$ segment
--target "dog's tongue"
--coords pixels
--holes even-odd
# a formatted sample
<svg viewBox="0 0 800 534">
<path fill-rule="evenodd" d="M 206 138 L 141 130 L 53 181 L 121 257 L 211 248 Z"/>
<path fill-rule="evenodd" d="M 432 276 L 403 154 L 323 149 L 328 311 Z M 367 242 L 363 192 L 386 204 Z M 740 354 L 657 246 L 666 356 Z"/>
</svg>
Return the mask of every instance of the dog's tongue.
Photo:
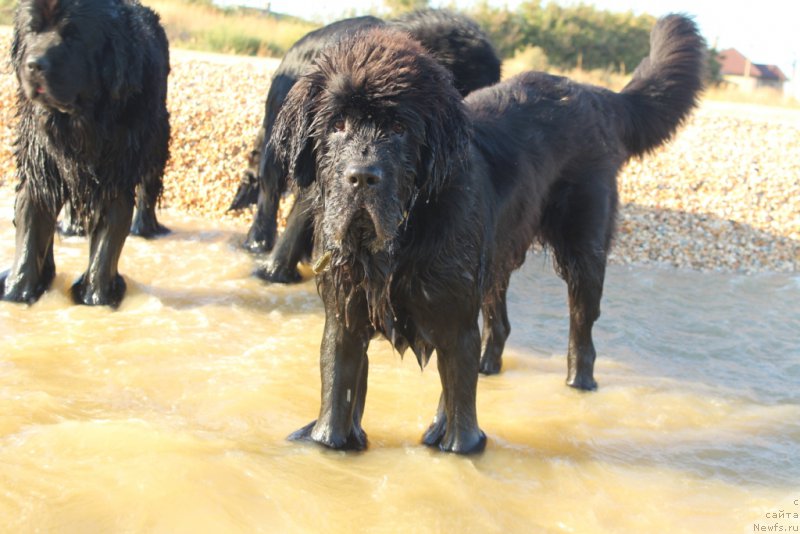
<svg viewBox="0 0 800 534">
<path fill-rule="evenodd" d="M 39 94 L 44 94 L 45 92 L 45 90 L 43 86 L 37 86 L 36 89 L 36 93 Z"/>
</svg>

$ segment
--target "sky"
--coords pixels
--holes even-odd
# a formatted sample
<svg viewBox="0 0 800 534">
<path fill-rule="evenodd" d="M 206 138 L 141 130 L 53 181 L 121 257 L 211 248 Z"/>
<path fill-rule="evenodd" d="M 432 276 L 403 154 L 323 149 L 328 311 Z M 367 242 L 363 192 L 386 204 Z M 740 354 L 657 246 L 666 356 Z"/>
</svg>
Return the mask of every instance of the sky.
<svg viewBox="0 0 800 534">
<path fill-rule="evenodd" d="M 778 65 L 787 77 L 794 77 L 794 64 L 796 64 L 796 75 L 800 78 L 800 0 L 763 0 L 757 1 L 727 0 L 584 0 L 585 4 L 594 4 L 597 8 L 615 11 L 631 11 L 659 16 L 672 12 L 683 12 L 694 16 L 702 33 L 711 45 L 716 45 L 716 49 L 736 48 L 753 62 Z M 346 14 L 360 14 L 372 8 L 380 8 L 384 4 L 379 0 L 271 0 L 271 11 L 285 13 L 323 22 L 330 22 Z M 442 7 L 469 8 L 476 0 L 431 0 L 430 7 Z M 500 6 L 505 5 L 512 9 L 520 4 L 520 0 L 490 0 L 490 4 Z M 557 0 L 561 5 L 576 5 L 579 1 Z"/>
</svg>

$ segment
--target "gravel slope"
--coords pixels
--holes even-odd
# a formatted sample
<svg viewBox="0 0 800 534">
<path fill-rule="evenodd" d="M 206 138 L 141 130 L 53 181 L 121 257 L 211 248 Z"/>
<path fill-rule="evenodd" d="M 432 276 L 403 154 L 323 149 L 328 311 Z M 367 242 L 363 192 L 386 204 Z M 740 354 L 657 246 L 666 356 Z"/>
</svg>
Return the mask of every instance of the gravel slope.
<svg viewBox="0 0 800 534">
<path fill-rule="evenodd" d="M 685 268 L 747 272 L 800 271 L 800 111 L 754 106 L 706 102 L 669 145 L 642 160 L 632 161 L 621 174 L 619 228 L 611 259 L 612 263 L 653 263 Z M 173 134 L 170 159 L 165 178 L 164 208 L 184 211 L 212 219 L 239 218 L 244 233 L 251 214 L 225 214 L 245 164 L 245 157 L 262 117 L 264 96 L 277 61 L 173 51 L 169 104 Z M 14 167 L 12 152 L 15 79 L 5 59 L 0 70 L 0 195 L 13 195 Z M 0 29 L 0 57 L 8 58 L 10 35 L 7 29 Z"/>
</svg>

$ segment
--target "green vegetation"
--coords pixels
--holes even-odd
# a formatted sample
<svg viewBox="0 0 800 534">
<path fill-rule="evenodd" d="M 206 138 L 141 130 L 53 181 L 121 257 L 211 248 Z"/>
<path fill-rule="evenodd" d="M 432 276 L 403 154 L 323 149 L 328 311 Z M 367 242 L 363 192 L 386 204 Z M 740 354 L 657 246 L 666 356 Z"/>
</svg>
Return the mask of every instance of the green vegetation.
<svg viewBox="0 0 800 534">
<path fill-rule="evenodd" d="M 551 1 L 526 0 L 514 10 L 491 6 L 486 0 L 467 11 L 488 33 L 502 58 L 507 61 L 506 73 L 525 69 L 552 70 L 571 75 L 579 71 L 590 71 L 589 81 L 617 86 L 648 52 L 650 31 L 656 19 L 652 16 L 605 11 L 583 4 L 561 6 Z M 282 56 L 295 41 L 319 25 L 296 18 L 264 13 L 253 9 L 233 8 L 224 9 L 214 5 L 211 0 L 141 0 L 160 14 L 172 46 L 182 48 L 248 55 Z M 428 6 L 428 0 L 384 0 L 385 13 L 392 15 Z M 0 0 L 0 23 L 10 24 L 16 0 Z M 721 81 L 715 52 L 709 54 L 709 81 Z"/>
<path fill-rule="evenodd" d="M 632 12 L 620 13 L 599 10 L 589 5 L 560 6 L 554 3 L 543 4 L 540 0 L 530 0 L 521 4 L 516 11 L 510 12 L 505 9 L 492 7 L 485 1 L 470 13 L 486 30 L 494 40 L 503 56 L 510 57 L 526 47 L 535 46 L 543 50 L 549 64 L 561 68 L 605 69 L 622 73 L 632 70 L 646 54 L 649 48 L 649 33 L 656 19 L 649 15 L 634 16 Z"/>
<path fill-rule="evenodd" d="M 514 11 L 490 5 L 488 0 L 484 0 L 466 12 L 479 23 L 489 35 L 503 59 L 512 60 L 517 64 L 529 63 L 528 68 L 544 70 L 550 67 L 566 72 L 574 70 L 601 71 L 614 74 L 630 73 L 647 54 L 649 49 L 649 35 L 656 18 L 648 14 L 636 15 L 631 11 L 621 13 L 602 10 L 586 4 L 561 5 L 551 1 L 533 0 L 524 1 Z M 384 4 L 393 13 L 424 7 L 428 4 L 427 0 L 384 0 Z M 709 80 L 719 81 L 719 68 L 715 53 L 710 53 Z"/>
</svg>

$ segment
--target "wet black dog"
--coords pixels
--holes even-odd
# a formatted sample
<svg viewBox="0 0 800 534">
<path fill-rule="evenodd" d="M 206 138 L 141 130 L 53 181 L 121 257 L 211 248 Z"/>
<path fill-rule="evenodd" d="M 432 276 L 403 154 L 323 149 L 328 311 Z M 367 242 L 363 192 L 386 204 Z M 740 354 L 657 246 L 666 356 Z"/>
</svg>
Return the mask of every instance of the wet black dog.
<svg viewBox="0 0 800 534">
<path fill-rule="evenodd" d="M 386 22 L 369 16 L 343 20 L 314 31 L 302 38 L 289 50 L 276 71 L 268 93 L 263 123 L 248 159 L 248 166 L 230 209 L 238 209 L 257 202 L 257 211 L 245 242 L 245 248 L 254 252 L 269 252 L 275 245 L 275 251 L 256 274 L 269 281 L 287 283 L 300 281 L 296 263 L 310 252 L 312 225 L 306 202 L 300 197 L 287 222 L 287 229 L 276 245 L 276 217 L 280 198 L 287 188 L 287 184 L 271 157 L 262 157 L 265 139 L 269 138 L 277 114 L 288 92 L 301 74 L 310 68 L 314 59 L 324 47 L 354 32 L 374 27 L 387 26 L 405 31 L 423 44 L 436 59 L 453 73 L 456 88 L 464 95 L 476 89 L 496 83 L 500 77 L 500 62 L 487 36 L 473 21 L 462 15 L 440 10 L 420 10 Z"/>
<path fill-rule="evenodd" d="M 568 287 L 570 316 L 568 385 L 585 390 L 595 389 L 592 327 L 599 314 L 607 252 L 611 243 L 617 206 L 616 174 L 625 160 L 653 149 L 668 139 L 693 108 L 700 88 L 705 46 L 693 22 L 679 15 L 661 19 L 652 33 L 650 53 L 621 94 L 564 79 L 532 71 L 469 95 L 464 103 L 449 83 L 449 73 L 406 36 L 380 28 L 358 35 L 323 53 L 315 69 L 293 86 L 280 113 L 270 143 L 297 185 L 312 189 L 319 290 L 326 309 L 326 321 L 321 347 L 322 402 L 318 419 L 291 436 L 338 448 L 362 449 L 367 443 L 361 424 L 367 385 L 367 347 L 374 333 L 384 334 L 401 353 L 410 346 L 423 366 L 435 348 L 443 389 L 437 415 L 422 441 L 446 451 L 466 453 L 482 450 L 486 439 L 477 422 L 475 399 L 482 348 L 478 318 L 481 307 L 486 318 L 487 345 L 483 358 L 484 367 L 497 368 L 509 330 L 504 296 L 511 272 L 520 266 L 536 238 L 550 247 Z"/>
<path fill-rule="evenodd" d="M 167 39 L 156 14 L 134 0 L 23 0 L 17 9 L 11 59 L 19 81 L 16 156 L 19 179 L 15 209 L 16 255 L 11 271 L 0 280 L 0 292 L 5 300 L 33 303 L 48 288 L 54 276 L 53 238 L 58 212 L 68 199 L 91 239 L 89 268 L 71 288 L 75 302 L 91 305 L 118 305 L 125 293 L 125 282 L 118 273 L 118 261 L 129 229 L 147 235 L 162 230 L 155 218 L 154 201 L 160 192 L 164 166 L 168 156 L 169 125 L 166 101 L 169 64 Z M 138 185 L 141 209 L 131 228 L 135 191 Z"/>
</svg>

